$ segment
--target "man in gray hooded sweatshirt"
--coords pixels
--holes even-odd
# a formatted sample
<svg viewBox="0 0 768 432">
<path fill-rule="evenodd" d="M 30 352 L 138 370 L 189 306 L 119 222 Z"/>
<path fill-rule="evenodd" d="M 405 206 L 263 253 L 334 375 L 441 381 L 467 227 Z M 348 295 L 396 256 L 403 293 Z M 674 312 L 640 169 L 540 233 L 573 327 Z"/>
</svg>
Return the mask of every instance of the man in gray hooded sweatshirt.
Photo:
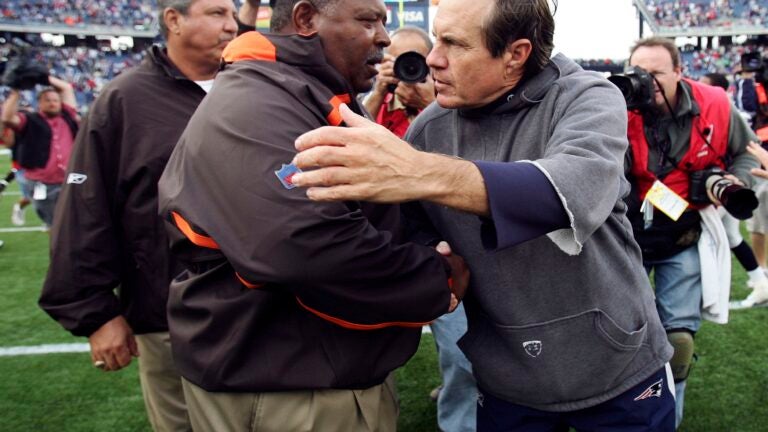
<svg viewBox="0 0 768 432">
<path fill-rule="evenodd" d="M 542 431 L 575 429 L 597 431 L 670 431 L 674 429 L 674 397 L 667 363 L 673 353 L 659 319 L 622 198 L 630 189 L 623 175 L 623 156 L 627 149 L 625 104 L 619 91 L 599 75 L 585 71 L 561 54 L 550 58 L 555 23 L 546 0 L 480 0 L 470 3 L 459 0 L 442 0 L 434 22 L 435 46 L 428 58 L 438 98 L 412 124 L 406 136 L 412 147 L 378 126 L 342 108 L 342 116 L 349 128 L 321 128 L 298 137 L 296 166 L 306 170 L 291 179 L 314 200 L 365 200 L 381 202 L 417 201 L 438 235 L 466 259 L 472 271 L 466 302 L 468 330 L 458 344 L 472 363 L 480 392 L 477 417 L 479 431 Z"/>
</svg>

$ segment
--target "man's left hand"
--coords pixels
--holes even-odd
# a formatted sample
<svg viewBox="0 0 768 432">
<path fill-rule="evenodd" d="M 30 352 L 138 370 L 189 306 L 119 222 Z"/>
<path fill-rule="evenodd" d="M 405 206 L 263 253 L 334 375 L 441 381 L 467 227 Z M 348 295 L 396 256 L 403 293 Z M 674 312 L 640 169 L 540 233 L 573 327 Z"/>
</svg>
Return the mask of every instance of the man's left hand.
<svg viewBox="0 0 768 432">
<path fill-rule="evenodd" d="M 294 144 L 299 152 L 292 163 L 303 170 L 319 167 L 293 176 L 292 181 L 296 186 L 309 188 L 306 192 L 310 199 L 318 201 L 360 200 L 389 203 L 408 201 L 422 198 L 422 191 L 429 187 L 431 175 L 426 160 L 430 155 L 418 151 L 383 127 L 354 113 L 344 104 L 340 109 L 344 122 L 350 127 L 322 127 L 301 135 Z"/>
</svg>

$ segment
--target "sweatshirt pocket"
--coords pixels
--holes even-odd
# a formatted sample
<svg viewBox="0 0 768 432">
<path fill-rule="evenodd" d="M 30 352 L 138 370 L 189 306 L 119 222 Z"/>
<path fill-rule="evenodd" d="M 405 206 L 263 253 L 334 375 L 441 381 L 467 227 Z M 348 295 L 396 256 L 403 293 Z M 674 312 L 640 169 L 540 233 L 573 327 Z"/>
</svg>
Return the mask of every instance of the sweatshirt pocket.
<svg viewBox="0 0 768 432">
<path fill-rule="evenodd" d="M 603 311 L 595 309 L 571 316 L 550 321 L 522 326 L 507 326 L 493 323 L 485 316 L 460 344 L 470 360 L 481 385 L 494 394 L 527 405 L 546 405 L 573 402 L 597 396 L 612 389 L 625 373 L 632 373 L 630 365 L 646 338 L 647 322 L 636 329 L 623 329 Z"/>
</svg>

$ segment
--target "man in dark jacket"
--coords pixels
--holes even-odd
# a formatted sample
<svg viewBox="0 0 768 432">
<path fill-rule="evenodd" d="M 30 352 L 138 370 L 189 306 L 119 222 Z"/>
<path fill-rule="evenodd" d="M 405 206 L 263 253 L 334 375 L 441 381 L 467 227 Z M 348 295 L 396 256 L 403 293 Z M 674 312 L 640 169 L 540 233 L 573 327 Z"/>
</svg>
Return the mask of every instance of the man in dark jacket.
<svg viewBox="0 0 768 432">
<path fill-rule="evenodd" d="M 354 102 L 356 93 L 370 89 L 382 51 L 390 42 L 384 26 L 386 11 L 382 0 L 278 0 L 271 25 L 283 35 L 242 34 L 223 53 L 227 65 L 219 75 L 214 89 L 195 113 L 172 155 L 159 184 L 160 212 L 168 218 L 172 248 L 184 261 L 187 269 L 172 283 L 169 298 L 169 323 L 175 360 L 183 377 L 193 426 L 196 430 L 331 431 L 395 430 L 398 409 L 388 377 L 394 369 L 404 364 L 417 349 L 422 325 L 455 308 L 450 286 L 461 295 L 468 279 L 460 257 L 444 257 L 433 248 L 401 241 L 398 207 L 355 202 L 316 204 L 291 185 L 294 138 L 318 126 L 340 124 L 338 105 Z"/>
<path fill-rule="evenodd" d="M 53 224 L 54 209 L 65 178 L 65 172 L 72 150 L 73 142 L 78 130 L 79 119 L 74 91 L 72 85 L 54 76 L 49 76 L 48 80 L 51 86 L 40 91 L 37 96 L 38 111 L 33 113 L 18 112 L 20 92 L 13 88 L 3 106 L 1 119 L 3 124 L 15 132 L 14 151 L 19 163 L 25 170 L 25 176 L 28 181 L 24 183 L 25 195 L 31 196 L 35 210 L 44 223 L 49 227 Z"/>
<path fill-rule="evenodd" d="M 168 253 L 167 238 L 157 211 L 157 182 L 176 142 L 216 75 L 222 51 L 237 31 L 233 3 L 228 0 L 203 0 L 173 1 L 159 1 L 161 29 L 167 39 L 167 48 L 153 46 L 140 66 L 123 74 L 110 83 L 95 102 L 76 142 L 55 225 L 52 232 L 51 262 L 39 305 L 73 335 L 89 337 L 94 365 L 106 371 L 116 371 L 128 365 L 138 355 L 140 376 L 149 420 L 155 430 L 190 430 L 179 374 L 172 362 L 166 312 L 168 285 L 179 269 Z"/>
</svg>

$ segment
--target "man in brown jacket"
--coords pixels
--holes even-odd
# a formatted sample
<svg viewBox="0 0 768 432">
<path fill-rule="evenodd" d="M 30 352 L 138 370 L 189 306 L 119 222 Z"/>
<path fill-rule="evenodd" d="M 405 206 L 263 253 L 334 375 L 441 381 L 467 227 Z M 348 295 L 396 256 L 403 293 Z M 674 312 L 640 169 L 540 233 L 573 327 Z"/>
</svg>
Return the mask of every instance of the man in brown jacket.
<svg viewBox="0 0 768 432">
<path fill-rule="evenodd" d="M 168 48 L 151 47 L 141 65 L 123 74 L 110 83 L 95 102 L 77 138 L 52 233 L 50 266 L 39 305 L 73 335 L 89 337 L 93 365 L 109 372 L 128 366 L 133 357 L 138 357 L 140 375 L 148 417 L 154 429 L 160 431 L 191 430 L 179 376 L 172 362 L 166 312 L 168 285 L 180 267 L 169 256 L 163 222 L 157 215 L 157 181 L 174 146 L 192 114 L 212 84 L 223 49 L 234 38 L 237 28 L 232 0 L 160 0 L 159 18 Z"/>
<path fill-rule="evenodd" d="M 340 125 L 338 106 L 344 101 L 361 113 L 354 94 L 370 89 L 383 48 L 390 43 L 384 26 L 386 11 L 382 0 L 286 0 L 277 2 L 272 21 L 273 36 L 249 31 L 232 42 L 224 53 L 226 67 L 217 77 L 215 87 L 190 120 L 159 182 L 160 213 L 168 219 L 172 250 L 185 262 L 186 270 L 172 282 L 169 298 L 169 324 L 175 360 L 182 376 L 195 430 L 262 431 L 394 431 L 398 408 L 388 376 L 417 350 L 422 325 L 456 307 L 469 279 L 461 257 L 444 257 L 433 248 L 404 242 L 400 232 L 398 207 L 360 202 L 314 203 L 291 185 L 294 138 L 321 125 Z"/>
</svg>

